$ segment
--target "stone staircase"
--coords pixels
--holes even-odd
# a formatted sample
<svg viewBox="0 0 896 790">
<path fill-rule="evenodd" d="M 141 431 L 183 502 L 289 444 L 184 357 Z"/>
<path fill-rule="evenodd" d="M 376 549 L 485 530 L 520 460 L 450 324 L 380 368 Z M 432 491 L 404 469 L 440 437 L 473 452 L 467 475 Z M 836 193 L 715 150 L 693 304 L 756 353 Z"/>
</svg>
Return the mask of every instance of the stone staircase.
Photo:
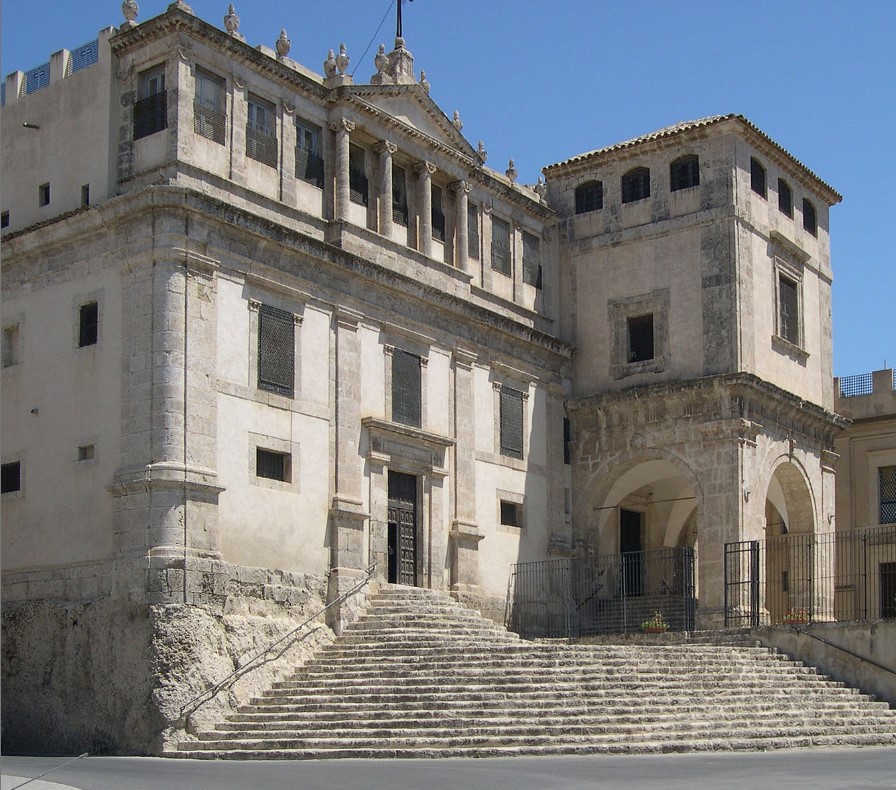
<svg viewBox="0 0 896 790">
<path fill-rule="evenodd" d="M 751 750 L 818 745 L 896 745 L 896 711 L 765 648 L 701 644 L 575 645 L 526 642 L 439 592 L 387 585 L 372 597 L 367 613 L 295 674 L 195 740 L 184 740 L 170 756 L 219 759 L 223 758 L 456 757 L 563 754 L 670 752 L 717 750 Z"/>
</svg>

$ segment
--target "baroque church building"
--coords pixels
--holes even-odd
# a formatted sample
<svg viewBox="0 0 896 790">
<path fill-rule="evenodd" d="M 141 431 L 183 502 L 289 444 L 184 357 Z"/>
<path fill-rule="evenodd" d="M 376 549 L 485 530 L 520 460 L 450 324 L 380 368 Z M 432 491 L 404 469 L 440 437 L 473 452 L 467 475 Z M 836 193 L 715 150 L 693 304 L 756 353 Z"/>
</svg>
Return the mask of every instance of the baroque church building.
<svg viewBox="0 0 896 790">
<path fill-rule="evenodd" d="M 463 138 L 459 116 L 439 109 L 402 38 L 376 56 L 376 73 L 360 85 L 347 74 L 348 54 L 330 52 L 321 74 L 290 59 L 285 33 L 272 49 L 247 45 L 232 7 L 221 30 L 176 1 L 157 18 L 103 30 L 89 47 L 55 53 L 44 70 L 7 76 L 3 111 L 3 360 L 2 377 L 4 724 L 72 739 L 106 721 L 118 726 L 117 749 L 152 750 L 173 727 L 178 706 L 258 647 L 364 580 L 445 590 L 501 622 L 514 565 L 677 548 L 693 556 L 694 628 L 720 628 L 737 602 L 727 599 L 723 570 L 725 545 L 765 538 L 774 524 L 811 535 L 834 531 L 834 437 L 846 422 L 833 412 L 829 211 L 839 194 L 741 115 L 705 117 L 550 165 L 535 187 L 486 166 L 486 149 Z M 333 632 L 352 616 L 352 603 L 327 611 Z"/>
</svg>

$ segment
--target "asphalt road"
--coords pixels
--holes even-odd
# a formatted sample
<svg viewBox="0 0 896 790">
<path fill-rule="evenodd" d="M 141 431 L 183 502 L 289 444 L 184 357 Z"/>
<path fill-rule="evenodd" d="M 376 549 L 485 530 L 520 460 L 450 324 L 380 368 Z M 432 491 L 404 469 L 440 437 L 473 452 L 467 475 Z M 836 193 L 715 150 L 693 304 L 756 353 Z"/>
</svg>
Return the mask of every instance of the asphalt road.
<svg viewBox="0 0 896 790">
<path fill-rule="evenodd" d="M 676 789 L 710 788 L 714 790 L 785 787 L 818 790 L 856 788 L 896 788 L 896 747 L 859 749 L 839 748 L 798 749 L 759 753 L 680 754 L 647 756 L 533 757 L 502 759 L 274 761 L 204 761 L 125 757 L 87 757 L 47 774 L 43 779 L 25 784 L 22 790 L 159 790 L 335 790 L 342 788 L 372 790 L 571 790 L 575 788 Z M 2 756 L 0 790 L 13 790 L 27 780 L 64 763 L 67 758 Z"/>
</svg>

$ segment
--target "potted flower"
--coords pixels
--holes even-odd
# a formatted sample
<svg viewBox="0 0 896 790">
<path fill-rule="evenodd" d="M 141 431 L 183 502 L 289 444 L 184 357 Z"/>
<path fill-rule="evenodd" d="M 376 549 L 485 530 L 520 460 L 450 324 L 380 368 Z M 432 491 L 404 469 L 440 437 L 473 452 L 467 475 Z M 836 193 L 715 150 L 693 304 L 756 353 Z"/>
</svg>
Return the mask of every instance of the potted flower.
<svg viewBox="0 0 896 790">
<path fill-rule="evenodd" d="M 664 633 L 668 630 L 669 626 L 665 621 L 661 612 L 659 611 L 655 611 L 651 618 L 645 621 L 641 625 L 641 629 L 643 633 L 650 634 Z"/>
<path fill-rule="evenodd" d="M 809 612 L 804 608 L 791 608 L 784 616 L 783 620 L 784 624 L 793 625 L 805 624 L 809 622 Z"/>
</svg>

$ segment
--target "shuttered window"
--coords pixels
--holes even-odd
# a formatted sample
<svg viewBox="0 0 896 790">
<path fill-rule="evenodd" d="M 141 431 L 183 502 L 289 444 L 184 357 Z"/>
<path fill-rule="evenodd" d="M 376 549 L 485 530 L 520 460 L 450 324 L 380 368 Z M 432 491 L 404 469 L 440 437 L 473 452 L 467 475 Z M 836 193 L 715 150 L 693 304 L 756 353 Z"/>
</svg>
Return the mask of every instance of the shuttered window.
<svg viewBox="0 0 896 790">
<path fill-rule="evenodd" d="M 491 268 L 507 276 L 511 276 L 512 270 L 512 264 L 510 244 L 510 224 L 493 216 L 492 223 Z"/>
<path fill-rule="evenodd" d="M 258 388 L 290 397 L 294 394 L 295 354 L 295 322 L 293 314 L 267 305 L 262 305 L 259 310 L 258 349 Z"/>
<path fill-rule="evenodd" d="M 540 260 L 540 247 L 538 238 L 530 233 L 523 232 L 522 236 L 523 242 L 523 282 L 541 290 L 542 286 L 542 268 Z"/>
<path fill-rule="evenodd" d="M 524 451 L 523 434 L 523 392 L 504 386 L 500 389 L 500 454 L 522 460 Z"/>
<path fill-rule="evenodd" d="M 479 207 L 473 203 L 468 203 L 467 215 L 468 227 L 468 255 L 470 259 L 479 260 L 480 250 L 479 217 Z"/>
<path fill-rule="evenodd" d="M 795 282 L 783 276 L 779 276 L 779 329 L 778 333 L 780 337 L 798 346 L 800 341 L 799 324 L 799 302 L 798 287 Z"/>
<path fill-rule="evenodd" d="M 409 222 L 409 212 L 407 190 L 406 172 L 404 168 L 398 166 L 393 164 L 392 171 L 392 212 L 393 222 L 400 225 L 407 227 Z"/>
<path fill-rule="evenodd" d="M 421 394 L 421 361 L 420 357 L 395 348 L 392 354 L 392 421 L 415 427 L 421 427 L 422 423 Z"/>
</svg>

